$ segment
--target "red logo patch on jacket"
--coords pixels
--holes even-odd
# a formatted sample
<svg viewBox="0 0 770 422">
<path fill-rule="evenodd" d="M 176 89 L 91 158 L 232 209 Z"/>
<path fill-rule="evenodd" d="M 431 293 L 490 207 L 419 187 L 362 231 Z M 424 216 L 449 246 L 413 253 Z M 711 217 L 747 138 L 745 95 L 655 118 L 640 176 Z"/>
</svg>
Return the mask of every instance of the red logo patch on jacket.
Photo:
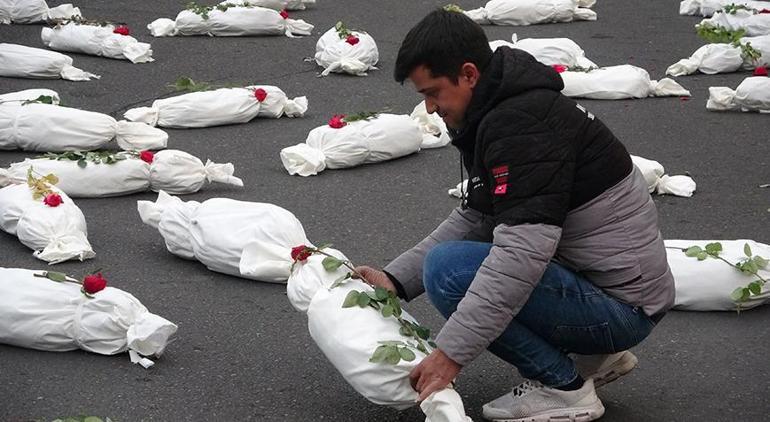
<svg viewBox="0 0 770 422">
<path fill-rule="evenodd" d="M 491 168 L 492 175 L 494 179 L 494 185 L 495 187 L 493 191 L 494 195 L 498 196 L 506 194 L 507 190 L 507 183 L 509 172 L 509 167 L 506 165 Z"/>
</svg>

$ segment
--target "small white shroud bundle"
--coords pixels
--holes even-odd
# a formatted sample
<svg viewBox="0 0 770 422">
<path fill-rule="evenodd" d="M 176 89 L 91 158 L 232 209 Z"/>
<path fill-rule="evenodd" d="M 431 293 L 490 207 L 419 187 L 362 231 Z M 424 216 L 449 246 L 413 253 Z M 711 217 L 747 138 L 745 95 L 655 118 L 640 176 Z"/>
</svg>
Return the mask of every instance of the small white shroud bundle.
<svg viewBox="0 0 770 422">
<path fill-rule="evenodd" d="M 99 79 L 101 77 L 72 66 L 73 60 L 68 56 L 56 52 L 14 44 L 0 43 L 0 76 L 39 79 L 63 79 L 73 81 L 87 81 L 93 78 Z"/>
<path fill-rule="evenodd" d="M 667 194 L 684 197 L 691 197 L 696 189 L 696 184 L 691 177 L 684 175 L 670 176 L 665 174 L 664 168 L 659 162 L 636 156 L 631 155 L 632 162 L 641 172 L 648 185 L 648 189 L 650 193 Z"/>
<path fill-rule="evenodd" d="M 50 9 L 44 0 L 0 0 L 0 24 L 11 24 L 9 23 L 24 24 L 33 23 L 45 21 L 51 19 L 70 18 L 74 16 L 80 16 L 80 9 L 70 4 L 64 4 Z"/>
<path fill-rule="evenodd" d="M 283 165 L 290 174 L 304 176 L 314 175 L 326 169 L 338 169 L 390 160 L 418 152 L 423 141 L 423 134 L 415 121 L 408 115 L 380 114 L 368 120 L 353 121 L 338 129 L 324 125 L 311 130 L 305 142 L 283 149 L 280 154 Z"/>
<path fill-rule="evenodd" d="M 750 58 L 743 58 L 741 48 L 727 43 L 717 43 L 707 44 L 699 48 L 688 58 L 683 59 L 668 67 L 666 74 L 673 76 L 680 76 L 693 74 L 697 71 L 706 74 L 729 73 L 741 69 L 750 70 L 757 66 L 767 66 L 770 62 L 770 34 L 754 37 L 744 37 L 739 40 L 741 44 L 750 43 L 752 47 L 762 55 L 756 63 Z"/>
<path fill-rule="evenodd" d="M 596 0 L 491 0 L 483 7 L 463 12 L 478 24 L 486 24 L 520 26 L 535 24 L 567 22 L 582 20 L 592 21 L 597 19 L 596 13 L 590 9 Z"/>
<path fill-rule="evenodd" d="M 42 199 L 33 199 L 32 189 L 26 183 L 11 185 L 0 189 L 0 229 L 18 237 L 21 243 L 34 250 L 35 257 L 53 264 L 73 259 L 85 260 L 96 256 L 87 238 L 86 221 L 81 211 L 65 193 L 52 186 L 51 190 L 61 196 L 62 203 L 54 207 L 45 204 Z"/>
<path fill-rule="evenodd" d="M 48 104 L 32 103 L 23 105 L 19 103 L 5 103 L 0 106 L 0 150 L 20 149 L 30 151 L 53 152 L 80 150 L 92 150 L 109 147 L 109 143 L 115 139 L 119 147 L 126 150 L 138 150 L 161 149 L 166 147 L 168 136 L 164 131 L 143 124 L 117 120 L 105 114 Z"/>
<path fill-rule="evenodd" d="M 49 89 L 30 89 L 26 90 L 4 94 L 0 94 L 0 105 L 5 104 L 15 104 L 20 105 L 27 101 L 33 101 L 42 96 L 51 97 L 52 104 L 57 105 L 60 103 L 60 98 L 57 92 Z"/>
<path fill-rule="evenodd" d="M 107 287 L 88 298 L 83 294 L 79 283 L 70 281 L 57 282 L 42 276 L 45 272 L 24 269 L 0 267 L 0 343 L 39 350 L 61 352 L 79 349 L 105 355 L 112 355 L 129 351 L 132 362 L 139 363 L 146 368 L 153 366 L 153 361 L 139 356 L 161 356 L 170 338 L 177 331 L 177 326 L 171 322 L 150 312 L 131 294 L 117 288 Z"/>
<path fill-rule="evenodd" d="M 667 259 L 673 275 L 676 288 L 675 309 L 697 311 L 735 310 L 736 306 L 731 297 L 731 293 L 738 288 L 745 287 L 758 278 L 749 274 L 745 274 L 721 260 L 709 257 L 701 261 L 694 257 L 687 257 L 683 250 L 693 246 L 704 248 L 708 243 L 720 242 L 723 249 L 719 256 L 734 264 L 747 258 L 744 252 L 744 245 L 748 244 L 753 254 L 766 258 L 770 256 L 770 246 L 750 240 L 665 240 Z M 740 305 L 740 309 L 748 309 L 766 303 L 770 298 L 770 285 L 765 285 L 760 295 L 751 297 Z M 758 273 L 765 279 L 770 278 L 770 270 L 761 268 Z"/>
<path fill-rule="evenodd" d="M 340 286 L 330 289 L 333 283 L 348 271 L 344 266 L 334 271 L 327 271 L 322 264 L 324 256 L 314 253 L 306 261 L 297 263 L 287 283 L 287 298 L 296 309 L 307 314 L 310 335 L 324 354 L 351 386 L 364 397 L 374 403 L 402 410 L 413 406 L 418 395 L 410 386 L 409 373 L 426 355 L 415 350 L 416 359 L 410 362 L 402 360 L 396 365 L 385 363 L 373 363 L 368 360 L 380 345 L 380 341 L 404 341 L 408 339 L 399 333 L 400 324 L 393 318 L 386 318 L 378 311 L 369 307 L 341 308 L 345 298 L 351 290 L 372 292 L 372 288 L 359 280 L 349 280 Z M 461 399 L 455 390 L 446 388 L 430 396 L 420 404 L 428 422 L 462 422 L 471 420 L 465 414 Z M 328 248 L 323 250 L 339 259 L 347 260 L 341 252 Z M 258 259 L 263 253 L 267 260 L 273 254 L 273 250 L 255 251 Z M 415 323 L 415 319 L 404 310 L 401 317 Z M 282 252 L 290 262 L 291 249 L 287 248 Z"/>
<path fill-rule="evenodd" d="M 732 13 L 726 13 L 722 11 L 717 12 L 711 18 L 703 19 L 699 25 L 704 25 L 710 27 L 720 27 L 731 31 L 746 30 L 745 35 L 751 37 L 770 34 L 770 13 L 755 13 L 755 11 L 740 9 Z M 768 3 L 766 8 L 770 9 L 770 3 Z"/>
<path fill-rule="evenodd" d="M 184 202 L 178 198 L 160 191 L 156 202 L 138 201 L 137 207 L 143 222 L 159 230 L 170 252 L 185 259 L 198 260 L 211 270 L 239 277 L 274 283 L 285 283 L 290 274 L 291 262 L 291 247 L 308 243 L 302 225 L 291 212 L 272 204 L 239 201 L 225 198 L 212 198 L 201 203 L 194 201 Z"/>
<path fill-rule="evenodd" d="M 766 1 L 744 0 L 684 0 L 680 2 L 680 15 L 698 15 L 706 17 L 709 17 L 713 15 L 718 11 L 729 5 L 745 6 L 757 10 L 761 10 L 768 7 L 768 3 Z"/>
<path fill-rule="evenodd" d="M 527 38 L 518 40 L 517 34 L 512 34 L 512 42 L 508 42 L 503 40 L 495 40 L 490 42 L 490 47 L 494 50 L 501 46 L 505 46 L 526 51 L 542 63 L 548 65 L 563 65 L 569 67 L 578 66 L 584 68 L 593 68 L 598 66 L 586 57 L 584 51 L 579 45 L 569 38 Z"/>
<path fill-rule="evenodd" d="M 587 71 L 565 71 L 560 74 L 565 86 L 562 92 L 565 96 L 577 98 L 584 98 L 610 100 L 634 98 L 644 98 L 654 96 L 690 96 L 690 92 L 670 78 L 664 78 L 658 81 L 651 80 L 648 72 L 641 68 L 628 64 L 604 67 Z"/>
<path fill-rule="evenodd" d="M 346 38 L 340 38 L 336 28 L 332 27 L 320 37 L 316 45 L 315 62 L 325 68 L 320 76 L 327 76 L 330 72 L 345 73 L 360 76 L 365 76 L 368 70 L 374 70 L 379 58 L 378 48 L 374 40 L 369 34 L 359 31 L 350 31 L 357 41 L 354 45 L 348 42 Z"/>
<path fill-rule="evenodd" d="M 123 35 L 113 32 L 117 26 L 111 25 L 102 26 L 74 23 L 68 23 L 51 28 L 43 28 L 41 34 L 43 44 L 54 50 L 80 53 L 116 59 L 124 59 L 136 63 L 153 62 L 151 44 L 140 42 L 130 35 Z"/>
<path fill-rule="evenodd" d="M 446 125 L 441 117 L 436 113 L 428 113 L 426 107 L 424 100 L 415 107 L 410 116 L 418 125 L 422 133 L 423 139 L 420 148 L 424 149 L 439 148 L 445 146 L 451 142 Z"/>
<path fill-rule="evenodd" d="M 124 117 L 131 121 L 145 123 L 149 125 L 171 128 L 196 128 L 249 122 L 256 117 L 278 118 L 282 116 L 293 117 L 302 117 L 309 107 L 305 96 L 289 99 L 283 91 L 275 86 L 263 85 L 255 85 L 242 88 L 224 88 L 208 91 L 194 92 L 154 101 L 150 107 L 141 107 L 130 109 L 124 113 Z"/>
<path fill-rule="evenodd" d="M 761 113 L 770 113 L 770 78 L 766 77 L 748 77 L 741 82 L 735 90 L 728 87 L 709 87 L 709 98 L 707 102 L 706 108 L 711 111 L 757 111 Z"/>
<path fill-rule="evenodd" d="M 111 164 L 87 162 L 83 168 L 75 161 L 67 159 L 55 160 L 47 158 L 25 159 L 25 161 L 11 164 L 6 174 L 9 180 L 22 181 L 26 180 L 27 170 L 31 167 L 40 174 L 54 173 L 60 180 L 56 186 L 71 197 L 106 197 L 124 195 L 148 190 L 158 191 L 162 190 L 174 194 L 187 194 L 197 192 L 208 182 L 215 182 L 243 186 L 241 179 L 233 176 L 234 168 L 231 163 L 219 164 L 207 160 L 206 164 L 190 154 L 177 150 L 163 150 L 154 154 L 151 163 L 147 163 L 134 154 L 122 152 L 115 155 L 124 158 Z M 4 185 L 1 177 L 6 170 L 0 169 L 0 186 Z"/>
<path fill-rule="evenodd" d="M 229 7 L 224 11 L 214 8 L 207 13 L 207 18 L 188 10 L 181 11 L 177 16 L 175 21 L 165 18 L 157 19 L 147 26 L 153 36 L 158 37 L 185 35 L 236 36 L 250 36 L 283 35 L 290 37 L 310 35 L 313 28 L 311 24 L 299 19 L 284 18 L 277 10 L 261 7 L 236 5 Z"/>
</svg>

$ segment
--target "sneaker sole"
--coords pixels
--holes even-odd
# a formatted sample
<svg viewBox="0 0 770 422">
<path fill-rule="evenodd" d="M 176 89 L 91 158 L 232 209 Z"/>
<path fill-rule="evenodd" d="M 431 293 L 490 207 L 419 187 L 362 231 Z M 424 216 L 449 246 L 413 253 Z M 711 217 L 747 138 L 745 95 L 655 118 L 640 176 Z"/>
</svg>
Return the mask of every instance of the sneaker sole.
<svg viewBox="0 0 770 422">
<path fill-rule="evenodd" d="M 611 382 L 630 372 L 636 367 L 638 360 L 632 353 L 627 352 L 623 354 L 621 358 L 619 359 L 607 370 L 589 377 L 593 379 L 595 388 L 598 388 Z"/>
<path fill-rule="evenodd" d="M 582 408 L 572 408 L 568 410 L 562 409 L 554 411 L 546 412 L 536 415 L 523 418 L 513 419 L 508 418 L 498 419 L 488 419 L 494 422 L 588 422 L 601 418 L 605 412 L 605 408 L 599 400 L 596 405 Z"/>
</svg>

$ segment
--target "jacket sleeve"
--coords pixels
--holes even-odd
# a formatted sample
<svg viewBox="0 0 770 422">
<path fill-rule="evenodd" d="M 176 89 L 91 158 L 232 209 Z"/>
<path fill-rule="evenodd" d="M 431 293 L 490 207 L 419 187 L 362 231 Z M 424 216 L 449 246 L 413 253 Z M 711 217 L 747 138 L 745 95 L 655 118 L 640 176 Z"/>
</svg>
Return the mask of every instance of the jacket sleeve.
<svg viewBox="0 0 770 422">
<path fill-rule="evenodd" d="M 440 349 L 459 364 L 466 365 L 484 351 L 504 330 L 525 304 L 556 251 L 561 235 L 561 227 L 568 211 L 575 164 L 573 148 L 563 137 L 553 133 L 545 124 L 524 113 L 490 114 L 484 119 L 493 122 L 506 122 L 506 125 L 495 124 L 481 132 L 479 141 L 486 143 L 484 163 L 488 170 L 495 223 L 493 246 L 477 273 L 466 294 L 437 337 L 436 341 Z"/>
</svg>

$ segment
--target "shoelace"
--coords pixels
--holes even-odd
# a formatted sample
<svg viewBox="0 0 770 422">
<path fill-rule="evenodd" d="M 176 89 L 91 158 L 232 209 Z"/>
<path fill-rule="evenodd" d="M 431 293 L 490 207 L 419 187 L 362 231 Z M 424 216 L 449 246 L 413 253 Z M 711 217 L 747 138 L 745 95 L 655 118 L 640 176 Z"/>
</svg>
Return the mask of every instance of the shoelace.
<svg viewBox="0 0 770 422">
<path fill-rule="evenodd" d="M 543 388 L 543 384 L 537 381 L 530 380 L 526 380 L 526 381 L 513 388 L 512 393 L 514 397 L 520 397 L 532 391 L 537 390 Z"/>
</svg>

